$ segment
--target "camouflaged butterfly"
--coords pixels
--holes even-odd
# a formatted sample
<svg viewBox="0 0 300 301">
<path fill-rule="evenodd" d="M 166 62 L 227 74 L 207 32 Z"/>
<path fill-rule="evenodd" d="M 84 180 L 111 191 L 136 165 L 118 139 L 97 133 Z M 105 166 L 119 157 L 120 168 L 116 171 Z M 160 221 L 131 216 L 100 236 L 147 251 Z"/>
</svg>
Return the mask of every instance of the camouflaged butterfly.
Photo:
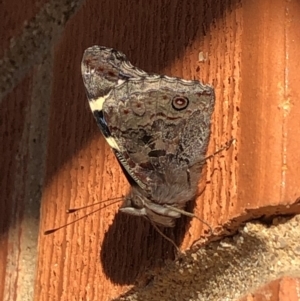
<svg viewBox="0 0 300 301">
<path fill-rule="evenodd" d="M 120 211 L 133 215 L 146 217 L 154 224 L 166 227 L 174 227 L 175 219 L 180 217 L 187 202 L 195 198 L 197 186 L 205 156 L 210 135 L 210 121 L 214 106 L 214 88 L 194 80 L 187 80 L 148 73 L 135 67 L 129 62 L 124 54 L 113 49 L 101 46 L 92 46 L 85 51 L 82 61 L 82 74 L 90 107 L 102 133 L 111 147 L 125 174 L 131 186 L 130 191 L 126 197 Z"/>
</svg>

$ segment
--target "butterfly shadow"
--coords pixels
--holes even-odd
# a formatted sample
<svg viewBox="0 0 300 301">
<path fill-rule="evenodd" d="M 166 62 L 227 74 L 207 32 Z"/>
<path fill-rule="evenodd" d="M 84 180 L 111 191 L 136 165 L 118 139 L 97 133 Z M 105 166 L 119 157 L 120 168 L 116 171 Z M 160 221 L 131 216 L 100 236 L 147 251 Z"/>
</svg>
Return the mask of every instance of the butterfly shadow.
<svg viewBox="0 0 300 301">
<path fill-rule="evenodd" d="M 156 230 L 149 221 L 141 217 L 137 217 L 118 212 L 115 217 L 114 221 L 105 234 L 100 253 L 100 260 L 102 264 L 104 272 L 112 282 L 122 285 L 129 285 L 137 282 L 145 273 L 160 267 L 168 260 L 174 260 L 177 253 L 175 247 L 160 234 Z M 175 228 L 159 228 L 167 237 L 173 240 L 176 245 L 180 246 L 189 224 L 190 217 L 184 216 L 177 220 Z"/>
</svg>

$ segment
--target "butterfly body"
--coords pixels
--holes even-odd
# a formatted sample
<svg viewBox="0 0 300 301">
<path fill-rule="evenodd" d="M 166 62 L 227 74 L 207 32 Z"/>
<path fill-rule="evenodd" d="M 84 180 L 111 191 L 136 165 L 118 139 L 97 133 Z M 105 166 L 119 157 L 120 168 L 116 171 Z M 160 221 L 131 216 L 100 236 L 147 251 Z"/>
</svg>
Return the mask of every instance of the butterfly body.
<svg viewBox="0 0 300 301">
<path fill-rule="evenodd" d="M 94 46 L 86 50 L 82 62 L 82 73 L 90 106 L 99 127 L 115 154 L 131 186 L 131 190 L 125 198 L 121 211 L 134 215 L 145 216 L 156 224 L 168 227 L 174 226 L 175 219 L 180 217 L 180 212 L 172 210 L 169 206 L 180 209 L 184 208 L 187 201 L 192 200 L 196 194 L 198 182 L 210 135 L 210 121 L 214 105 L 214 89 L 197 81 L 191 81 L 153 74 L 149 74 L 135 67 L 127 60 L 125 55 L 113 49 L 100 46 Z"/>
</svg>

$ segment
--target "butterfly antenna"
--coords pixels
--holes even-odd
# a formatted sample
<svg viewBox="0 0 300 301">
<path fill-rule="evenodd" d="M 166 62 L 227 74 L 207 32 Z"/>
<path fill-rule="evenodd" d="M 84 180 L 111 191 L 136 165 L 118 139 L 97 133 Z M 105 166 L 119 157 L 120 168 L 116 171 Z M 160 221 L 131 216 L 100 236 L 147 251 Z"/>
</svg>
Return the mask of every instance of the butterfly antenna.
<svg viewBox="0 0 300 301">
<path fill-rule="evenodd" d="M 107 200 L 103 201 L 100 201 L 89 205 L 81 206 L 83 207 L 70 208 L 66 210 L 66 213 L 71 214 L 69 213 L 73 213 L 79 210 L 85 209 L 91 207 L 101 204 L 105 202 L 107 202 Z M 118 200 L 115 202 L 113 202 L 101 208 L 104 208 L 108 206 L 116 203 L 123 199 L 123 195 L 122 197 L 118 197 L 109 199 L 109 201 Z"/>
<path fill-rule="evenodd" d="M 182 253 L 181 252 L 180 250 L 173 240 L 164 234 L 158 227 L 155 223 L 150 220 L 152 219 L 148 219 L 157 232 L 164 238 L 168 241 L 174 246 L 178 253 Z"/>
<path fill-rule="evenodd" d="M 212 158 L 216 155 L 220 153 L 225 150 L 228 150 L 233 143 L 234 142 L 237 140 L 234 138 L 231 139 L 225 143 L 226 144 L 212 154 L 206 157 L 202 160 L 204 162 Z"/>
<path fill-rule="evenodd" d="M 44 235 L 48 235 L 53 233 L 59 230 L 77 222 L 107 207 L 111 205 L 119 202 L 122 198 L 118 197 L 120 198 L 115 198 L 110 200 L 115 200 L 114 202 L 107 204 L 81 217 L 63 225 L 56 228 L 50 229 L 45 231 L 44 234 Z M 78 210 L 83 209 L 97 205 L 103 203 L 103 201 L 102 201 L 89 205 L 81 207 L 69 209 L 68 208 L 67 213 L 73 213 L 77 211 Z"/>
</svg>

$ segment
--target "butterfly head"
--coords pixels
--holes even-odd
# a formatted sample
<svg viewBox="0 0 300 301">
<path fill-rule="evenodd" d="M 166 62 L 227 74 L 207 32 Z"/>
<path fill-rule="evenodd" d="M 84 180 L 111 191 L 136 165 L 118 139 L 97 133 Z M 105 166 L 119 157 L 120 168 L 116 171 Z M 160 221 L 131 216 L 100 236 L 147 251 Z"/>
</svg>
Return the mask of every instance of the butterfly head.
<svg viewBox="0 0 300 301">
<path fill-rule="evenodd" d="M 142 190 L 137 187 L 132 187 L 129 193 L 125 198 L 124 202 L 119 211 L 132 215 L 138 216 L 142 216 L 146 218 L 151 222 L 159 226 L 168 227 L 175 227 L 175 219 L 180 217 L 181 215 L 179 212 L 175 211 L 170 208 L 168 208 L 162 204 L 157 203 L 153 200 L 151 200 L 149 196 Z"/>
</svg>

